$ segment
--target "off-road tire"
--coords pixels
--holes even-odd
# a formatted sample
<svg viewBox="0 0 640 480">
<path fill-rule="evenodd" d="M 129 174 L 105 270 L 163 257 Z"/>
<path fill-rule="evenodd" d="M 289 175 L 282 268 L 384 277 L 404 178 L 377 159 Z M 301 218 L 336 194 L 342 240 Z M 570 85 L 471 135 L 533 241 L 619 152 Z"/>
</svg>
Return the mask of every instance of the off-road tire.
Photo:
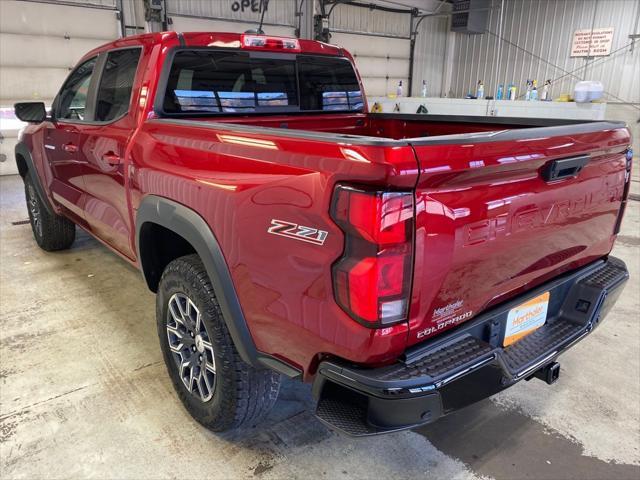
<svg viewBox="0 0 640 480">
<path fill-rule="evenodd" d="M 254 426 L 271 410 L 277 398 L 281 380 L 279 374 L 267 369 L 258 369 L 249 365 L 242 360 L 232 341 L 211 283 L 200 258 L 196 254 L 181 257 L 170 262 L 164 271 L 159 284 L 156 303 L 157 328 L 161 347 L 168 372 L 177 393 L 188 412 L 200 423 L 209 429 L 218 432 Z M 179 361 L 170 347 L 167 327 L 171 317 L 169 302 L 176 294 L 190 299 L 199 312 L 215 357 L 215 384 L 212 397 L 206 401 L 186 387 L 178 367 Z"/>
<path fill-rule="evenodd" d="M 28 173 L 25 178 L 25 194 L 30 223 L 34 237 L 39 247 L 46 251 L 56 251 L 70 248 L 74 241 L 76 232 L 75 228 L 75 224 L 68 219 L 54 213 L 49 213 L 36 189 Z"/>
</svg>

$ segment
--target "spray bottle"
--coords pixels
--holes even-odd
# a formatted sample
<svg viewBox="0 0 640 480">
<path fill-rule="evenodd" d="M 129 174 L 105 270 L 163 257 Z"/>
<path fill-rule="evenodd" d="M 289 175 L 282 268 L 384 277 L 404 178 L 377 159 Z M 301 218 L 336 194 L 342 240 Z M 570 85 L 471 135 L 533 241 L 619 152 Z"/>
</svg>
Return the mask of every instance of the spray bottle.
<svg viewBox="0 0 640 480">
<path fill-rule="evenodd" d="M 532 80 L 532 87 L 530 99 L 533 101 L 537 101 L 538 99 L 537 81 L 536 80 Z"/>
<path fill-rule="evenodd" d="M 511 84 L 509 86 L 509 90 L 508 99 L 511 100 L 516 100 L 517 88 L 515 85 Z"/>
<path fill-rule="evenodd" d="M 503 84 L 499 84 L 498 89 L 496 95 L 496 100 L 502 100 L 503 98 L 504 90 L 503 92 L 504 88 Z"/>
<path fill-rule="evenodd" d="M 401 79 L 397 87 L 396 96 L 398 97 L 402 97 L 403 95 L 403 84 Z"/>
<path fill-rule="evenodd" d="M 526 86 L 525 101 L 530 101 L 531 99 L 531 93 L 532 81 L 528 79 L 526 82 Z"/>
<path fill-rule="evenodd" d="M 549 79 L 545 81 L 543 88 L 541 99 L 543 101 L 549 101 L 551 100 L 549 91 L 551 83 L 551 79 Z"/>
<path fill-rule="evenodd" d="M 476 94 L 476 98 L 479 99 L 484 99 L 484 86 L 482 82 L 482 80 L 479 80 Z"/>
<path fill-rule="evenodd" d="M 427 87 L 426 80 L 424 80 L 422 81 L 422 85 L 421 96 L 424 98 L 428 97 L 427 96 Z"/>
</svg>

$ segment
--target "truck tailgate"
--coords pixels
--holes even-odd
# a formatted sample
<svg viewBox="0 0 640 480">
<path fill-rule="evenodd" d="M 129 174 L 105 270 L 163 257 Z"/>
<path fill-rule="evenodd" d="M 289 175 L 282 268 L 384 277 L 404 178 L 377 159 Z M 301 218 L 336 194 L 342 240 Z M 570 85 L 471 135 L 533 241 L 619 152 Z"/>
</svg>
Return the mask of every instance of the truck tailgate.
<svg viewBox="0 0 640 480">
<path fill-rule="evenodd" d="M 419 162 L 420 174 L 416 192 L 416 225 L 414 281 L 410 314 L 409 345 L 422 341 L 472 318 L 480 312 L 564 272 L 609 254 L 615 238 L 615 230 L 628 176 L 625 152 L 631 141 L 628 130 L 617 126 L 590 132 L 588 126 L 539 128 L 455 137 L 453 144 L 444 137 L 411 142 Z"/>
</svg>

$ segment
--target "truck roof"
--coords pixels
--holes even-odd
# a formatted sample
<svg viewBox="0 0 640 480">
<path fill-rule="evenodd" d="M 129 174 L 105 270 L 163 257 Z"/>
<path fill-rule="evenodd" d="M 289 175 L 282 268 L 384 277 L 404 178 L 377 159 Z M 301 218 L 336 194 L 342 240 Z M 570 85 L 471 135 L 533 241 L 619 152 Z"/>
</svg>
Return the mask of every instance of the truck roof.
<svg viewBox="0 0 640 480">
<path fill-rule="evenodd" d="M 261 35 L 249 33 L 215 32 L 187 32 L 165 31 L 129 36 L 107 43 L 95 48 L 86 54 L 83 58 L 88 58 L 104 51 L 140 45 L 165 44 L 173 44 L 196 47 L 243 48 L 242 39 L 247 36 L 275 40 L 275 41 L 288 40 L 296 42 L 297 48 L 291 53 L 301 53 L 340 56 L 350 56 L 345 50 L 337 46 L 318 41 L 271 35 Z M 261 50 L 283 52 L 283 49 L 271 46 L 267 43 Z"/>
</svg>

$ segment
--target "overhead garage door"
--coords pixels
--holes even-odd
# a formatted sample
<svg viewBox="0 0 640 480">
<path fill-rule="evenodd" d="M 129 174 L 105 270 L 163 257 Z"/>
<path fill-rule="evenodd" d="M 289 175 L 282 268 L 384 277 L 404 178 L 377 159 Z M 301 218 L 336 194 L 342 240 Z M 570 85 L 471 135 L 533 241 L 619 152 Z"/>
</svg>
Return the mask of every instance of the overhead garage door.
<svg viewBox="0 0 640 480">
<path fill-rule="evenodd" d="M 242 0 L 224 0 L 206 1 L 180 0 L 167 0 L 167 10 L 170 21 L 169 27 L 174 30 L 183 32 L 194 31 L 234 32 L 241 33 L 251 29 L 257 29 L 260 19 L 260 0 L 255 0 L 247 3 Z M 295 36 L 296 20 L 296 0 L 273 0 L 269 2 L 268 10 L 265 14 L 263 29 L 267 34 L 291 37 Z"/>
<path fill-rule="evenodd" d="M 408 85 L 410 58 L 410 14 L 396 13 L 338 4 L 329 16 L 329 27 L 331 34 L 330 42 L 345 48 L 355 57 L 357 67 L 362 77 L 366 93 L 370 96 L 380 96 L 396 92 L 399 81 L 403 82 L 404 94 L 408 95 Z"/>
<path fill-rule="evenodd" d="M 88 50 L 119 37 L 119 22 L 116 9 L 116 0 L 88 0 L 84 1 L 44 2 L 0 0 L 0 134 L 4 137 L 0 142 L 0 159 L 7 159 L 0 163 L 0 174 L 16 173 L 13 153 L 19 124 L 12 119 L 12 106 L 16 101 L 40 100 L 49 105 L 70 70 Z"/>
</svg>

